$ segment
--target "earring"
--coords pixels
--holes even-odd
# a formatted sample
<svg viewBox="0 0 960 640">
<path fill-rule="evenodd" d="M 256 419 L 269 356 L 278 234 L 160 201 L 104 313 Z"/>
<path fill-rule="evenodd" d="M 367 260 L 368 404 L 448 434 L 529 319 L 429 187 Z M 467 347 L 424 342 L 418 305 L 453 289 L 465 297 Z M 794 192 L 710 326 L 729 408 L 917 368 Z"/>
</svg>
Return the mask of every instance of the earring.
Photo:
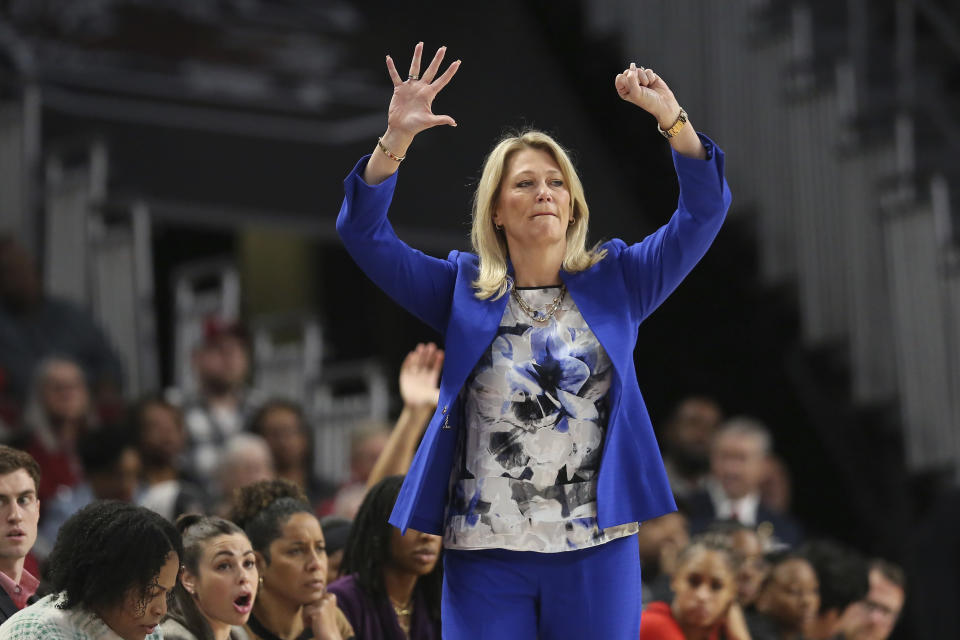
<svg viewBox="0 0 960 640">
<path fill-rule="evenodd" d="M 502 232 L 503 230 L 503 225 L 499 225 L 495 223 L 494 222 L 495 229 Z"/>
<path fill-rule="evenodd" d="M 263 576 L 259 576 L 259 583 L 261 586 L 264 582 Z"/>
<path fill-rule="evenodd" d="M 570 225 L 568 226 L 572 226 L 576 224 L 577 220 L 576 218 L 571 218 L 568 224 Z"/>
</svg>

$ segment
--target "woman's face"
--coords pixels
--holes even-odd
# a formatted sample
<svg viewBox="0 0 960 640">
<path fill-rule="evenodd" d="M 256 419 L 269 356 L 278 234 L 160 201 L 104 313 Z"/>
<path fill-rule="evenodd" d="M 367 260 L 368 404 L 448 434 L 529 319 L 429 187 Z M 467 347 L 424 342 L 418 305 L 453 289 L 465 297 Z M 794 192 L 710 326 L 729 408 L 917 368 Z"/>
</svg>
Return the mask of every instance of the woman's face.
<svg viewBox="0 0 960 640">
<path fill-rule="evenodd" d="M 125 640 L 144 640 L 145 636 L 153 632 L 167 612 L 167 598 L 175 586 L 179 570 L 179 556 L 171 551 L 166 557 L 165 563 L 144 592 L 139 585 L 129 589 L 122 603 L 98 613 L 104 622 L 118 635 Z"/>
<path fill-rule="evenodd" d="M 217 623 L 224 625 L 242 625 L 247 622 L 254 602 L 258 577 L 254 553 L 246 535 L 238 534 L 216 536 L 205 543 L 195 576 L 185 568 L 181 580 L 185 588 L 194 598 L 200 610 L 213 626 Z"/>
<path fill-rule="evenodd" d="M 391 568 L 406 573 L 421 576 L 429 574 L 434 568 L 438 560 L 442 542 L 442 537 L 425 533 L 410 528 L 402 536 L 398 528 L 392 527 L 390 550 L 391 559 L 390 564 Z"/>
<path fill-rule="evenodd" d="M 810 564 L 805 559 L 795 558 L 781 563 L 773 568 L 770 579 L 764 587 L 757 601 L 757 609 L 775 619 L 782 628 L 790 631 L 799 632 L 813 620 L 819 607 L 819 589 L 816 575 Z"/>
<path fill-rule="evenodd" d="M 311 513 L 296 513 L 288 518 L 281 528 L 281 536 L 271 542 L 269 548 L 270 560 L 268 565 L 264 560 L 260 559 L 260 567 L 263 580 L 263 587 L 279 597 L 297 605 L 303 605 L 319 599 L 324 595 L 326 585 L 327 563 L 324 538 L 319 522 Z"/>
<path fill-rule="evenodd" d="M 714 624 L 725 615 L 736 594 L 736 580 L 731 567 L 723 555 L 719 551 L 703 550 L 696 551 L 677 568 L 671 583 L 675 593 L 672 608 L 673 614 L 682 627 L 708 627 Z"/>
<path fill-rule="evenodd" d="M 731 537 L 731 545 L 734 551 L 739 556 L 740 564 L 737 575 L 738 591 L 738 600 L 741 605 L 746 606 L 753 604 L 766 576 L 768 567 L 763 557 L 763 548 L 759 538 L 754 530 L 744 529 L 735 532 Z"/>
<path fill-rule="evenodd" d="M 512 155 L 505 168 L 493 217 L 494 223 L 502 226 L 509 245 L 514 250 L 518 247 L 535 247 L 565 242 L 566 234 L 570 219 L 570 194 L 560 167 L 550 154 L 543 150 L 534 148 L 524 148 Z"/>
</svg>

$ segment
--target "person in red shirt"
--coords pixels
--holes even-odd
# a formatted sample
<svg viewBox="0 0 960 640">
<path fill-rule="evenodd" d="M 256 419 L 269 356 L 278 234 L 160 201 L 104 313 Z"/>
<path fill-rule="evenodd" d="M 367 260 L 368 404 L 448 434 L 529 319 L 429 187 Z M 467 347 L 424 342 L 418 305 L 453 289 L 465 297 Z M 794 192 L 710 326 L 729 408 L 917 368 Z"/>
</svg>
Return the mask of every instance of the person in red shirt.
<svg viewBox="0 0 960 640">
<path fill-rule="evenodd" d="M 641 619 L 640 640 L 750 640 L 743 614 L 736 601 L 737 589 L 737 562 L 726 538 L 715 534 L 708 534 L 696 538 L 679 554 L 671 585 L 675 594 L 672 602 L 652 602 L 644 609 Z"/>
<path fill-rule="evenodd" d="M 40 479 L 40 469 L 36 461 L 27 453 L 0 444 L 0 623 L 27 605 L 34 595 L 39 585 L 39 580 L 24 568 L 25 561 L 37 537 L 39 514 L 39 502 L 37 491 Z"/>
</svg>

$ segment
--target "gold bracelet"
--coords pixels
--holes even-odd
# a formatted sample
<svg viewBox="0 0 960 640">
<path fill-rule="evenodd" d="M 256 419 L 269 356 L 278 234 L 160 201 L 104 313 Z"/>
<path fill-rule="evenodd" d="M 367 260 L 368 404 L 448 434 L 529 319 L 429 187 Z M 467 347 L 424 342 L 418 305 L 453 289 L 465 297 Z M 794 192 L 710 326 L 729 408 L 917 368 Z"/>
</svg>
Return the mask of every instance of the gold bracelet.
<svg viewBox="0 0 960 640">
<path fill-rule="evenodd" d="M 378 146 L 386 156 L 390 159 L 395 161 L 399 163 L 405 159 L 405 156 L 398 156 L 393 153 L 384 145 L 382 141 L 382 137 L 378 137 L 378 141 L 377 142 Z"/>
<path fill-rule="evenodd" d="M 657 128 L 660 134 L 669 139 L 677 135 L 688 122 L 688 116 L 684 109 L 681 107 L 680 112 L 674 124 L 666 130 L 662 129 L 658 121 Z"/>
</svg>

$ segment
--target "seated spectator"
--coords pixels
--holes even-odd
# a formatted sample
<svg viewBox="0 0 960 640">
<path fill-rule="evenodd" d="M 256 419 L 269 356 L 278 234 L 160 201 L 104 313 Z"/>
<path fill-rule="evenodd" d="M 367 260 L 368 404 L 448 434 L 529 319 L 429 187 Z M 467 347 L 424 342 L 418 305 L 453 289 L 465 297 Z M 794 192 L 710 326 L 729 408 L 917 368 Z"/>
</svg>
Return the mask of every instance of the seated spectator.
<svg viewBox="0 0 960 640">
<path fill-rule="evenodd" d="M 316 475 L 314 471 L 312 433 L 300 405 L 292 401 L 276 398 L 265 402 L 254 415 L 251 421 L 249 431 L 265 440 L 271 452 L 278 478 L 287 479 L 303 488 L 311 504 L 316 507 L 334 495 L 336 488 L 334 484 Z"/>
<path fill-rule="evenodd" d="M 709 534 L 695 539 L 680 552 L 672 582 L 674 594 L 671 603 L 660 601 L 652 602 L 644 610 L 641 618 L 640 639 L 645 640 L 716 640 L 722 636 L 727 640 L 750 640 L 743 614 L 736 602 L 736 558 L 722 536 Z"/>
<path fill-rule="evenodd" d="M 903 570 L 897 565 L 881 559 L 874 559 L 869 566 L 869 591 L 864 599 L 848 607 L 840 626 L 843 640 L 885 640 L 890 637 L 895 627 L 905 600 L 905 578 Z"/>
<path fill-rule="evenodd" d="M 806 559 L 798 555 L 786 554 L 772 560 L 770 572 L 761 589 L 756 601 L 756 613 L 747 617 L 748 625 L 752 640 L 803 640 L 805 631 L 815 620 L 819 604 L 819 585 L 815 571 Z"/>
<path fill-rule="evenodd" d="M 686 517 L 679 510 L 644 522 L 639 528 L 637 536 L 641 566 L 642 590 L 642 603 L 657 601 L 671 602 L 673 598 L 671 584 L 676 565 L 677 555 L 690 543 Z"/>
<path fill-rule="evenodd" d="M 82 481 L 82 468 L 76 449 L 78 440 L 93 427 L 93 416 L 87 384 L 83 372 L 74 362 L 61 358 L 51 358 L 39 364 L 30 395 L 30 399 L 24 413 L 22 430 L 15 442 L 30 453 L 44 471 L 38 494 L 42 504 L 53 497 L 61 487 L 74 487 Z"/>
<path fill-rule="evenodd" d="M 389 439 L 390 431 L 386 425 L 378 421 L 368 421 L 357 426 L 351 434 L 350 455 L 350 479 L 341 485 L 333 499 L 321 507 L 320 512 L 324 515 L 335 515 L 349 519 L 353 519 L 367 491 L 368 480 Z"/>
<path fill-rule="evenodd" d="M 703 488 L 703 483 L 708 476 L 710 443 L 723 417 L 721 408 L 714 400 L 701 396 L 692 396 L 686 398 L 679 403 L 668 421 L 661 437 L 664 464 L 669 478 L 671 488 L 676 496 L 683 499 Z"/>
<path fill-rule="evenodd" d="M 328 585 L 339 577 L 345 548 L 352 524 L 350 520 L 336 516 L 326 516 L 320 520 L 325 539 L 328 563 L 327 574 L 327 581 Z"/>
<path fill-rule="evenodd" d="M 439 640 L 441 636 L 440 603 L 442 576 L 438 562 L 442 545 L 442 537 L 410 529 L 404 534 L 387 522 L 402 485 L 403 476 L 390 476 L 370 489 L 359 510 L 350 532 L 341 567 L 342 577 L 329 586 L 329 591 L 337 596 L 338 603 L 360 638 L 375 638 L 383 640 Z"/>
<path fill-rule="evenodd" d="M 0 627 L 0 640 L 34 640 L 38 638 L 58 640 L 85 640 L 119 638 L 126 640 L 158 640 L 162 637 L 158 627 L 167 611 L 167 599 L 176 585 L 182 553 L 180 535 L 172 524 L 147 509 L 124 503 L 106 501 L 90 504 L 73 516 L 64 524 L 48 562 L 46 576 L 53 593 L 15 614 Z"/>
<path fill-rule="evenodd" d="M 187 479 L 180 469 L 180 461 L 185 449 L 186 439 L 181 412 L 177 407 L 159 396 L 146 396 L 131 411 L 131 429 L 141 461 L 145 485 L 137 502 L 172 521 L 184 513 L 201 513 L 206 511 L 207 498 L 204 492 L 195 484 Z"/>
<path fill-rule="evenodd" d="M 259 395 L 248 386 L 251 373 L 249 340 L 245 329 L 237 323 L 225 322 L 217 318 L 209 318 L 204 329 L 204 340 L 193 352 L 192 364 L 197 390 L 182 401 L 182 406 L 188 439 L 186 470 L 191 477 L 202 484 L 212 480 L 219 462 L 220 452 L 230 439 L 241 432 L 261 402 Z"/>
<path fill-rule="evenodd" d="M 25 561 L 36 540 L 39 515 L 39 504 L 37 493 L 40 477 L 40 469 L 35 460 L 23 451 L 0 445 L 0 516 L 2 523 L 0 530 L 0 601 L 0 623 L 31 603 L 39 585 L 39 580 L 24 568 Z"/>
<path fill-rule="evenodd" d="M 751 611 L 761 587 L 767 575 L 769 567 L 764 556 L 765 552 L 763 540 L 755 529 L 734 521 L 722 521 L 716 521 L 709 527 L 708 532 L 726 536 L 730 546 L 736 557 L 738 566 L 737 579 L 737 600 L 744 611 Z"/>
<path fill-rule="evenodd" d="M 244 433 L 236 436 L 226 445 L 216 473 L 217 484 L 216 493 L 219 498 L 219 505 L 214 509 L 217 514 L 224 515 L 228 513 L 231 507 L 233 498 L 238 490 L 261 481 L 275 479 L 275 474 L 272 457 L 265 441 L 259 436 Z"/>
<path fill-rule="evenodd" d="M 78 448 L 86 481 L 72 488 L 62 487 L 50 501 L 45 510 L 36 546 L 36 556 L 44 559 L 51 551 L 60 528 L 67 519 L 94 500 L 115 500 L 129 503 L 136 497 L 140 474 L 140 459 L 125 429 L 120 427 L 109 427 L 85 435 L 79 444 Z"/>
<path fill-rule="evenodd" d="M 255 558 L 249 539 L 237 525 L 221 518 L 192 514 L 179 517 L 177 527 L 183 539 L 184 555 L 180 580 L 174 591 L 174 598 L 168 618 L 160 625 L 164 640 L 246 640 L 247 635 L 241 626 L 247 623 L 257 593 L 258 577 Z"/>
<path fill-rule="evenodd" d="M 260 481 L 245 487 L 236 493 L 231 519 L 245 530 L 254 549 L 260 580 L 260 588 L 251 614 L 245 629 L 253 640 L 272 640 L 276 638 L 309 638 L 311 632 L 316 639 L 335 640 L 353 638 L 354 633 L 343 613 L 337 606 L 336 597 L 326 591 L 326 556 L 323 532 L 301 488 L 285 480 Z"/>
<path fill-rule="evenodd" d="M 88 312 L 67 300 L 45 294 L 34 260 L 9 234 L 0 237 L 0 365 L 5 377 L 8 391 L 21 401 L 25 401 L 29 385 L 40 362 L 50 357 L 61 356 L 79 363 L 97 398 L 112 402 L 117 398 L 122 382 L 121 364 L 107 337 Z"/>
<path fill-rule="evenodd" d="M 800 527 L 789 515 L 775 512 L 760 502 L 760 489 L 768 468 L 767 459 L 771 449 L 771 438 L 765 426 L 753 419 L 741 417 L 732 419 L 723 424 L 712 440 L 710 451 L 710 475 L 705 484 L 705 488 L 691 495 L 687 500 L 692 534 L 705 531 L 713 520 L 733 520 L 752 527 L 772 528 L 772 535 L 789 546 L 797 544 L 801 537 Z"/>
<path fill-rule="evenodd" d="M 804 544 L 798 552 L 809 561 L 817 575 L 819 586 L 820 603 L 814 620 L 806 630 L 806 636 L 811 640 L 830 640 L 840 632 L 840 622 L 848 607 L 863 599 L 868 594 L 868 567 L 864 558 L 854 550 L 836 542 L 828 540 L 814 540 Z"/>
</svg>

